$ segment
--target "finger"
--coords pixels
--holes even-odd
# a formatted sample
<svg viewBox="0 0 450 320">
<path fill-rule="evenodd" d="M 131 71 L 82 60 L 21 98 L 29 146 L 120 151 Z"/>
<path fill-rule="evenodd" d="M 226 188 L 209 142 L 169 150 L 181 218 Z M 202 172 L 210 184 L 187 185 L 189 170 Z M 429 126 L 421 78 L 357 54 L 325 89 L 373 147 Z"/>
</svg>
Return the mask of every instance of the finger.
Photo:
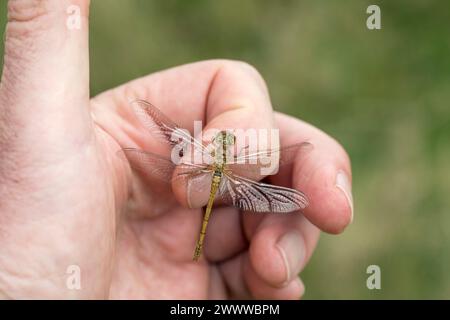
<svg viewBox="0 0 450 320">
<path fill-rule="evenodd" d="M 283 287 L 275 287 L 268 285 L 266 281 L 260 278 L 250 262 L 247 251 L 219 265 L 219 269 L 225 282 L 229 292 L 231 299 L 247 299 L 251 298 L 258 299 L 298 299 L 304 294 L 304 286 L 302 282 L 299 278 L 295 278 Z"/>
<path fill-rule="evenodd" d="M 249 252 L 245 251 L 228 260 L 222 262 L 218 264 L 218 268 L 226 287 L 227 287 L 230 297 L 230 299 L 249 299 L 252 297 L 248 287 L 245 280 L 244 271 L 244 265 L 248 259 L 248 253 Z"/>
<path fill-rule="evenodd" d="M 283 166 L 278 175 L 270 178 L 275 184 L 286 183 L 286 179 L 298 190 L 304 191 L 309 200 L 309 205 L 303 212 L 308 219 L 322 230 L 332 233 L 341 233 L 353 218 L 353 200 L 351 190 L 351 169 L 349 157 L 343 148 L 336 141 L 320 130 L 297 119 L 277 113 L 276 120 L 280 130 L 280 138 L 282 145 L 287 145 L 301 141 L 309 141 L 313 146 L 312 150 L 300 155 L 292 167 L 286 170 Z"/>
<path fill-rule="evenodd" d="M 273 214 L 265 216 L 258 226 L 253 230 L 248 230 L 256 225 L 247 216 L 243 224 L 251 238 L 249 253 L 250 262 L 254 271 L 262 281 L 266 282 L 266 285 L 279 288 L 284 287 L 297 278 L 300 272 L 308 262 L 313 252 L 319 237 L 319 229 L 312 224 L 302 215 L 298 211 L 290 214 Z"/>
<path fill-rule="evenodd" d="M 270 129 L 274 128 L 273 112 L 267 90 L 262 79 L 254 69 L 245 64 L 238 64 L 228 68 L 221 68 L 215 77 L 208 96 L 208 100 L 205 117 L 206 121 L 206 125 L 203 131 L 203 140 L 210 141 L 221 130 L 235 130 L 238 139 L 245 139 L 244 134 L 240 135 L 236 129 L 247 130 Z M 206 185 L 208 181 L 189 181 L 187 189 L 187 202 L 190 207 L 200 207 L 206 204 L 209 196 L 207 193 L 200 193 L 196 192 L 197 186 L 195 183 Z"/>
<path fill-rule="evenodd" d="M 49 135 L 54 131 L 75 138 L 63 140 L 66 144 L 72 141 L 79 143 L 84 137 L 80 133 L 87 133 L 90 124 L 87 120 L 89 116 L 88 108 L 89 96 L 88 30 L 88 0 L 21 0 L 9 0 L 8 5 L 8 19 L 5 35 L 4 65 L 2 83 L 0 90 L 0 107 L 8 116 L 9 121 L 30 129 L 29 139 L 37 138 L 36 133 Z M 25 129 L 20 135 L 26 135 Z"/>
<path fill-rule="evenodd" d="M 187 128 L 194 134 L 194 121 L 203 120 L 205 126 L 203 131 L 208 137 L 208 132 L 214 132 L 209 129 L 250 128 L 260 128 L 269 129 L 274 126 L 273 113 L 265 84 L 261 77 L 253 67 L 241 62 L 222 60 L 214 60 L 187 65 L 157 73 L 141 79 L 136 80 L 94 99 L 94 107 L 106 104 L 115 106 L 123 119 L 134 119 L 128 102 L 137 98 L 147 100 L 162 110 L 164 114 L 178 123 L 180 127 Z M 143 141 L 148 140 L 148 132 L 136 129 L 127 122 L 119 122 L 119 128 L 106 124 L 109 122 L 118 123 L 117 121 L 104 121 L 108 116 L 105 111 L 98 107 L 95 112 L 96 121 L 104 123 L 108 132 L 114 133 L 126 130 L 130 134 L 118 136 L 120 146 L 127 146 L 131 144 L 146 145 Z M 208 192 L 198 192 L 199 189 L 207 190 L 198 186 L 188 186 L 186 193 L 185 186 L 174 186 L 174 191 L 181 203 L 195 208 L 203 206 L 206 202 L 208 197 Z M 199 185 L 208 185 L 202 181 L 198 180 Z M 129 141 L 128 136 L 132 136 L 134 141 Z"/>
<path fill-rule="evenodd" d="M 242 229 L 241 218 L 242 213 L 238 209 L 231 207 L 220 207 L 213 210 L 208 226 L 208 231 L 206 238 L 204 251 L 208 261 L 213 262 L 219 262 L 230 258 L 247 248 L 248 244 Z"/>
<path fill-rule="evenodd" d="M 284 286 L 280 288 L 273 287 L 269 285 L 263 280 L 259 278 L 256 272 L 252 268 L 252 266 L 249 262 L 246 267 L 244 272 L 246 277 L 246 281 L 250 292 L 255 299 L 265 299 L 288 300 L 296 300 L 300 299 L 303 295 L 305 289 L 302 281 L 298 277 L 294 279 L 288 283 Z"/>
</svg>

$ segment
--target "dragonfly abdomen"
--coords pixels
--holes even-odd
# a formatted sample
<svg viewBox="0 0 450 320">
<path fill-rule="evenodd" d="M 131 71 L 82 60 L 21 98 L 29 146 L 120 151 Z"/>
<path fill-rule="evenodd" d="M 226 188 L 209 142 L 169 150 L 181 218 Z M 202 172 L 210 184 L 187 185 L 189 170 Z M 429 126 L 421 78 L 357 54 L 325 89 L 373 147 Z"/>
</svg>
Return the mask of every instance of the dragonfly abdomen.
<svg viewBox="0 0 450 320">
<path fill-rule="evenodd" d="M 214 200 L 222 178 L 223 173 L 221 169 L 216 168 L 213 175 L 210 194 L 208 202 L 203 220 L 202 226 L 199 237 L 194 253 L 193 260 L 196 261 L 200 256 L 202 250 L 204 239 L 206 234 L 206 230 L 211 212 Z"/>
</svg>

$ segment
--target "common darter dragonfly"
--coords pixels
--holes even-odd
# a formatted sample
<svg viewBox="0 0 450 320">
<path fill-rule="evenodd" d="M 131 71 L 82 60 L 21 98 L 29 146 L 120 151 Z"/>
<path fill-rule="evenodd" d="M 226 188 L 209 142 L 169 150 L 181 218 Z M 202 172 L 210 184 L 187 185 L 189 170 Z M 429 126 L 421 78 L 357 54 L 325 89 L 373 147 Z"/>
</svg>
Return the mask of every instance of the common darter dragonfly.
<svg viewBox="0 0 450 320">
<path fill-rule="evenodd" d="M 205 143 L 195 138 L 186 130 L 181 128 L 160 111 L 157 107 L 144 100 L 136 100 L 130 103 L 138 119 L 149 131 L 153 135 L 160 137 L 164 143 L 171 145 L 179 151 L 174 153 L 181 157 L 177 161 L 151 152 L 134 148 L 124 148 L 120 151 L 126 158 L 133 169 L 141 171 L 166 182 L 171 183 L 175 179 L 196 179 L 203 175 L 208 177 L 210 182 L 209 198 L 206 207 L 198 240 L 194 251 L 193 260 L 197 261 L 201 255 L 208 223 L 214 202 L 218 201 L 224 204 L 233 206 L 243 211 L 283 213 L 293 212 L 305 209 L 308 205 L 307 195 L 298 190 L 255 181 L 256 177 L 262 178 L 261 169 L 266 159 L 275 159 L 279 161 L 278 166 L 291 164 L 299 153 L 312 147 L 309 142 L 302 142 L 280 148 L 279 147 L 266 150 L 249 150 L 248 145 L 233 154 L 232 150 L 237 138 L 232 132 L 225 130 L 218 131 L 210 143 Z M 192 154 L 200 154 L 201 161 L 192 161 Z M 242 176 L 236 172 L 252 177 L 253 179 Z M 191 159 L 187 159 L 187 152 L 191 154 Z"/>
</svg>

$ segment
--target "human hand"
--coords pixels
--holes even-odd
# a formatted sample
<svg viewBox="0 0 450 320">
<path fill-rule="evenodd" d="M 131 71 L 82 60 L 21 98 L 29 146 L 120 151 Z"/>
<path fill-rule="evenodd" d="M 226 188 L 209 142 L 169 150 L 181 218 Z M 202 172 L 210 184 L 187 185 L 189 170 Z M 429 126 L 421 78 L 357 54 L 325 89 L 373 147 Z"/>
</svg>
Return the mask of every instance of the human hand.
<svg viewBox="0 0 450 320">
<path fill-rule="evenodd" d="M 120 86 L 89 100 L 88 1 L 49 0 L 39 1 L 9 1 L 3 76 L 0 89 L 0 289 L 0 295 L 15 298 L 198 298 L 252 298 L 295 299 L 302 295 L 304 287 L 297 275 L 309 260 L 319 236 L 319 229 L 333 233 L 340 233 L 353 218 L 350 185 L 351 172 L 348 156 L 337 142 L 316 128 L 301 121 L 273 111 L 264 81 L 255 69 L 241 62 L 218 60 L 195 63 L 156 73 Z M 307 156 L 299 158 L 291 169 L 270 178 L 276 184 L 292 177 L 292 186 L 306 193 L 311 203 L 302 214 L 245 214 L 233 208 L 215 208 L 209 225 L 203 260 L 192 262 L 192 253 L 201 223 L 202 208 L 188 209 L 187 203 L 196 203 L 196 194 L 186 194 L 177 203 L 169 189 L 157 184 L 149 184 L 115 153 L 122 147 L 138 147 L 152 151 L 148 133 L 138 127 L 128 102 L 136 98 L 151 101 L 181 126 L 192 129 L 193 120 L 204 119 L 207 128 L 280 128 L 281 145 L 307 140 L 315 146 Z M 66 8 L 72 4 L 79 5 L 83 18 L 80 30 L 66 29 Z M 81 290 L 68 290 L 66 268 L 76 264 L 81 270 Z"/>
</svg>

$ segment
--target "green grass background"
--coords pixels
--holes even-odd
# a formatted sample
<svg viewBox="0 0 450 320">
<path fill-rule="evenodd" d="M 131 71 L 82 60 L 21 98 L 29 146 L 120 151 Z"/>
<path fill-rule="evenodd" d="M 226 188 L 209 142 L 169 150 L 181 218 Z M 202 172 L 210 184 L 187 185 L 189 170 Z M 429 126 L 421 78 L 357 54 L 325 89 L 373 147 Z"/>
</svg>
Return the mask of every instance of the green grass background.
<svg viewBox="0 0 450 320">
<path fill-rule="evenodd" d="M 338 236 L 324 235 L 313 258 L 301 275 L 307 287 L 305 298 L 369 298 L 450 298 L 450 2 L 411 0 L 389 1 L 319 1 L 183 0 L 153 1 L 93 0 L 91 12 L 91 95 L 134 78 L 165 68 L 202 59 L 225 58 L 244 60 L 255 66 L 267 80 L 274 106 L 279 110 L 299 117 L 323 129 L 342 143 L 351 155 L 354 177 L 355 221 L 343 234 Z M 371 31 L 366 28 L 366 9 L 369 4 L 378 4 L 382 11 L 382 30 Z M 366 288 L 366 267 L 372 264 L 380 265 L 382 273 L 382 289 L 371 291 Z M 6 1 L 2 0 L 0 21 L 3 27 L 6 19 Z"/>
</svg>

